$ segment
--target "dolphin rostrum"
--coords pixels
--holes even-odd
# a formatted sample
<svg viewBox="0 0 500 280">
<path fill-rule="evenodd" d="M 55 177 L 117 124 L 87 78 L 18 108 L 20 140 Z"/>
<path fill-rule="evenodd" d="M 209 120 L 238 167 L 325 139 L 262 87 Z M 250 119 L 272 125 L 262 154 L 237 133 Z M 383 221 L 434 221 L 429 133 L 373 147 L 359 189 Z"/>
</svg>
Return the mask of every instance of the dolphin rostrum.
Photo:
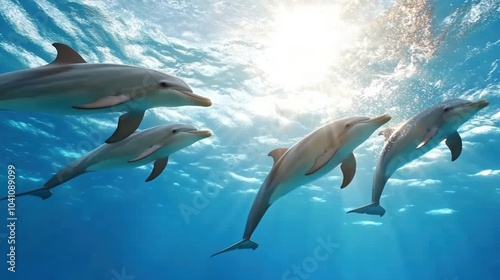
<svg viewBox="0 0 500 280">
<path fill-rule="evenodd" d="M 437 104 L 412 117 L 396 129 L 388 128 L 381 132 L 385 137 L 386 141 L 383 147 L 375 170 L 372 189 L 372 203 L 363 207 L 348 211 L 347 213 L 360 213 L 383 216 L 386 210 L 380 204 L 380 200 L 385 184 L 394 172 L 401 167 L 426 153 L 437 146 L 444 140 L 451 152 L 451 160 L 454 161 L 460 156 L 462 149 L 462 139 L 456 130 L 480 110 L 488 105 L 489 101 L 483 100 L 476 102 L 472 102 L 464 100 L 453 100 Z"/>
<path fill-rule="evenodd" d="M 169 155 L 186 147 L 204 138 L 211 136 L 211 132 L 207 130 L 197 130 L 194 126 L 183 124 L 171 124 L 158 126 L 135 133 L 120 142 L 109 144 L 104 144 L 91 151 L 59 171 L 40 188 L 22 193 L 16 194 L 16 197 L 27 195 L 38 196 L 44 200 L 48 198 L 52 195 L 51 189 L 84 173 L 94 171 L 107 170 L 138 167 L 154 161 L 154 166 L 152 172 L 146 180 L 147 183 L 160 175 L 168 163 Z M 9 198 L 5 197 L 0 201 Z"/>
<path fill-rule="evenodd" d="M 377 129 L 392 118 L 388 115 L 383 115 L 372 119 L 365 117 L 350 117 L 331 122 L 315 130 L 296 143 L 290 149 L 280 148 L 273 150 L 269 154 L 274 160 L 274 165 L 257 194 L 249 213 L 242 241 L 212 255 L 213 256 L 229 251 L 239 249 L 256 249 L 259 244 L 249 239 L 269 207 L 278 199 L 295 189 L 311 182 L 323 176 L 340 164 L 344 176 L 341 188 L 345 188 L 354 177 L 356 169 L 356 161 L 352 151 L 360 145 Z"/>
<path fill-rule="evenodd" d="M 119 119 L 117 128 L 113 135 L 107 139 L 105 143 L 113 143 L 124 139 L 133 133 L 139 126 L 147 109 L 158 107 L 172 107 L 192 105 L 197 106 L 211 106 L 211 100 L 193 93 L 192 89 L 181 79 L 149 69 L 125 65 L 92 63 L 88 63 L 74 50 L 69 46 L 59 43 L 54 43 L 57 53 L 55 60 L 50 64 L 35 68 L 0 74 L 0 110 L 12 110 L 73 115 L 112 112 L 126 112 Z"/>
</svg>

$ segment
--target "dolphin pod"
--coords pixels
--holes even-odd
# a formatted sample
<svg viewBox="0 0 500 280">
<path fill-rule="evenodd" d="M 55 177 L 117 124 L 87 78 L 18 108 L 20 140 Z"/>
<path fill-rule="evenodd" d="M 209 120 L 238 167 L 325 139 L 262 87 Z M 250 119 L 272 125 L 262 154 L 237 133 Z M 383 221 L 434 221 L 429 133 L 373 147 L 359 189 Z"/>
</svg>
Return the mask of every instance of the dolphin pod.
<svg viewBox="0 0 500 280">
<path fill-rule="evenodd" d="M 352 151 L 364 142 L 377 129 L 392 118 L 388 115 L 383 115 L 375 118 L 357 117 L 345 118 L 331 122 L 315 130 L 296 143 L 290 149 L 280 148 L 273 150 L 268 154 L 273 158 L 274 163 L 272 168 L 257 194 L 248 216 L 246 225 L 242 240 L 235 244 L 212 255 L 213 256 L 226 252 L 239 249 L 256 249 L 259 244 L 249 239 L 269 207 L 278 199 L 295 189 L 311 182 L 323 176 L 340 164 L 343 175 L 343 181 L 340 188 L 345 188 L 352 180 L 356 171 L 356 161 Z"/>
<path fill-rule="evenodd" d="M 34 195 L 44 200 L 52 196 L 52 189 L 86 172 L 138 167 L 153 162 L 153 169 L 145 182 L 153 180 L 159 176 L 167 166 L 170 155 L 200 140 L 212 136 L 209 130 L 199 130 L 189 124 L 176 124 L 162 125 L 136 132 L 147 109 L 158 107 L 199 106 L 211 107 L 211 100 L 195 94 L 188 84 L 178 78 L 149 69 L 127 65 L 86 63 L 82 56 L 70 47 L 60 43 L 54 43 L 57 53 L 55 60 L 47 65 L 0 75 L 0 110 L 11 110 L 71 115 L 114 112 L 126 112 L 119 117 L 117 129 L 103 144 L 60 170 L 40 188 L 20 193 L 15 196 Z M 339 165 L 343 174 L 342 189 L 350 184 L 356 172 L 356 161 L 353 151 L 371 136 L 373 132 L 392 119 L 388 114 L 376 118 L 352 117 L 336 120 L 316 129 L 289 148 L 278 148 L 269 153 L 274 162 L 268 175 L 258 191 L 248 215 L 242 240 L 212 255 L 212 257 L 229 251 L 241 249 L 256 249 L 259 245 L 250 239 L 261 220 L 271 205 L 280 198 L 297 188 L 314 181 L 328 173 Z M 479 111 L 490 104 L 485 100 L 474 102 L 463 100 L 453 100 L 437 104 L 412 117 L 396 129 L 388 128 L 379 132 L 386 138 L 375 169 L 372 188 L 372 202 L 365 206 L 351 210 L 346 213 L 360 213 L 383 216 L 386 211 L 380 204 L 381 195 L 388 180 L 396 170 L 428 152 L 444 140 L 451 152 L 451 160 L 455 161 L 462 152 L 462 141 L 457 129 Z"/>
<path fill-rule="evenodd" d="M 22 193 L 16 194 L 16 197 L 27 195 L 38 196 L 44 200 L 52 196 L 51 189 L 80 175 L 87 172 L 105 170 L 124 168 L 131 168 L 141 166 L 154 161 L 154 166 L 152 172 L 146 180 L 147 183 L 160 175 L 166 166 L 170 155 L 204 138 L 211 136 L 211 132 L 207 130 L 197 130 L 194 126 L 183 124 L 171 124 L 158 126 L 135 133 L 120 142 L 108 144 L 104 144 L 91 151 L 59 171 L 40 188 Z M 0 200 L 4 200 L 9 197 L 5 197 Z"/>
<path fill-rule="evenodd" d="M 358 213 L 383 216 L 386 210 L 380 204 L 380 199 L 385 185 L 390 177 L 397 169 L 423 155 L 437 146 L 444 140 L 451 152 L 451 160 L 454 161 L 460 156 L 462 149 L 462 139 L 456 130 L 480 110 L 490 103 L 484 99 L 476 102 L 472 102 L 464 100 L 454 100 L 440 103 L 429 108 L 411 118 L 396 129 L 389 128 L 381 132 L 385 137 L 385 142 L 376 167 L 373 180 L 372 193 L 372 202 L 368 205 L 348 211 L 347 213 Z"/>
<path fill-rule="evenodd" d="M 132 134 L 139 126 L 147 109 L 158 107 L 173 107 L 190 105 L 208 107 L 212 104 L 210 99 L 194 94 L 191 88 L 181 79 L 149 69 L 125 65 L 88 63 L 74 50 L 69 46 L 59 43 L 54 43 L 57 53 L 55 60 L 51 63 L 40 67 L 7 73 L 0 75 L 0 110 L 12 110 L 73 115 L 114 112 L 127 112 L 119 118 L 117 129 L 105 142 L 112 143 L 120 141 Z"/>
</svg>

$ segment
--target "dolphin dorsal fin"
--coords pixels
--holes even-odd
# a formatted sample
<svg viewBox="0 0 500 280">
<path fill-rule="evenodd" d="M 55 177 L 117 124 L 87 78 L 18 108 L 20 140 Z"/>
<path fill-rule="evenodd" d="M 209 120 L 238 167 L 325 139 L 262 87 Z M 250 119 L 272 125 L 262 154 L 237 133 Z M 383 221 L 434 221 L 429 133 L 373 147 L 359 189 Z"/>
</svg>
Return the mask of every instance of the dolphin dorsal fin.
<svg viewBox="0 0 500 280">
<path fill-rule="evenodd" d="M 60 43 L 54 43 L 52 45 L 56 48 L 57 52 L 57 55 L 55 59 L 51 64 L 65 64 L 82 63 L 86 63 L 86 62 L 81 56 L 81 55 L 70 47 L 64 44 Z"/>
<path fill-rule="evenodd" d="M 289 148 L 278 148 L 273 150 L 267 155 L 272 157 L 274 161 L 273 165 L 273 167 L 276 163 L 288 149 Z"/>
<path fill-rule="evenodd" d="M 387 141 L 392 134 L 394 133 L 395 129 L 393 128 L 385 128 L 387 129 L 379 130 L 381 131 L 377 134 L 379 135 L 383 135 L 384 137 L 384 141 Z"/>
</svg>

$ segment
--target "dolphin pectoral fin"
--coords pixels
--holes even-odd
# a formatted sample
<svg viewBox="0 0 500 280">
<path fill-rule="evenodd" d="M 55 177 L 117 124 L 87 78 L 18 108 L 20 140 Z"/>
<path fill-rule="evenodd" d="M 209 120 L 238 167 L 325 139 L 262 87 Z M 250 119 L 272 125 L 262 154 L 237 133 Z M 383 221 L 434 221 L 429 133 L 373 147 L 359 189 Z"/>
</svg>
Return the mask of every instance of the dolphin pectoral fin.
<svg viewBox="0 0 500 280">
<path fill-rule="evenodd" d="M 352 152 L 351 154 L 343 161 L 341 165 L 341 169 L 343 173 L 343 181 L 341 186 L 341 190 L 342 189 L 349 185 L 349 184 L 352 180 L 356 172 L 356 160 Z"/>
<path fill-rule="evenodd" d="M 149 156 L 159 150 L 162 146 L 158 144 L 156 144 L 147 149 L 135 158 L 127 161 L 130 162 L 128 163 L 138 161 L 145 158 L 145 157 Z"/>
<path fill-rule="evenodd" d="M 15 196 L 19 196 L 24 195 L 31 195 L 39 197 L 43 200 L 47 199 L 52 196 L 52 192 L 48 189 L 44 188 L 41 188 L 39 189 L 22 194 L 24 193 L 22 193 Z"/>
<path fill-rule="evenodd" d="M 438 127 L 431 127 L 424 136 L 421 143 L 417 146 L 417 149 L 419 149 L 427 144 L 435 135 L 438 130 Z"/>
<path fill-rule="evenodd" d="M 90 103 L 72 106 L 73 108 L 78 109 L 102 109 L 111 107 L 119 105 L 129 101 L 132 100 L 132 96 L 125 94 L 115 94 L 117 95 L 108 96 L 101 98 Z"/>
<path fill-rule="evenodd" d="M 122 140 L 126 138 L 136 131 L 140 124 L 144 116 L 145 111 L 132 111 L 122 115 L 119 119 L 117 128 L 113 134 L 104 142 L 107 143 L 114 143 Z"/>
<path fill-rule="evenodd" d="M 168 161 L 168 157 L 160 159 L 159 159 L 154 162 L 154 166 L 152 172 L 148 178 L 144 181 L 148 182 L 153 180 L 161 174 L 167 165 Z"/>
<path fill-rule="evenodd" d="M 378 134 L 379 135 L 383 135 L 384 137 L 384 141 L 387 141 L 392 134 L 394 133 L 395 129 L 393 128 L 385 128 L 387 129 L 380 130 Z"/>
<path fill-rule="evenodd" d="M 279 160 L 288 149 L 289 148 L 278 148 L 273 150 L 267 155 L 272 157 L 274 161 L 273 166 L 275 165 L 278 160 Z"/>
<path fill-rule="evenodd" d="M 243 249 L 251 249 L 255 250 L 258 246 L 259 245 L 255 242 L 249 239 L 243 239 L 237 243 L 214 254 L 211 255 L 211 257 L 230 251 L 234 250 Z"/>
<path fill-rule="evenodd" d="M 448 136 L 445 142 L 448 147 L 450 150 L 452 155 L 452 159 L 450 160 L 454 161 L 460 156 L 462 149 L 462 140 L 460 136 L 456 130 L 455 132 L 449 135 Z"/>
<path fill-rule="evenodd" d="M 56 48 L 57 54 L 55 60 L 51 63 L 48 65 L 59 64 L 65 64 L 82 63 L 86 63 L 86 61 L 82 58 L 80 54 L 70 47 L 64 44 L 60 43 L 53 43 L 52 45 Z"/>
<path fill-rule="evenodd" d="M 337 150 L 338 149 L 326 149 L 324 153 L 317 157 L 315 162 L 311 169 L 304 175 L 310 175 L 314 173 L 320 169 L 325 165 L 327 164 L 330 159 L 334 156 Z"/>
<path fill-rule="evenodd" d="M 385 213 L 386 212 L 385 210 L 379 203 L 375 203 L 375 202 L 368 205 L 355 209 L 348 211 L 347 214 L 350 213 L 356 213 L 374 215 L 379 215 L 381 218 Z"/>
<path fill-rule="evenodd" d="M 21 193 L 16 194 L 16 198 L 21 196 L 30 195 L 36 196 L 42 198 L 40 199 L 44 200 L 52 196 L 52 193 L 49 188 L 43 187 L 37 189 Z M 8 199 L 8 196 L 1 199 L 0 200 L 0 201 Z"/>
</svg>

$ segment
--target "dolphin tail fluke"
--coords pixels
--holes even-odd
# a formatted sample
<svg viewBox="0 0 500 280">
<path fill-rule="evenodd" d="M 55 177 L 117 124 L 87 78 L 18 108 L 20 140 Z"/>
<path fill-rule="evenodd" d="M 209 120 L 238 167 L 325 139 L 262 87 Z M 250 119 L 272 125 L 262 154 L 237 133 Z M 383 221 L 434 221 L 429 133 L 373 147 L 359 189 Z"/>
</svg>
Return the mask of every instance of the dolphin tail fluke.
<svg viewBox="0 0 500 280">
<path fill-rule="evenodd" d="M 21 193 L 16 194 L 15 196 L 16 198 L 22 196 L 27 195 L 31 195 L 39 197 L 43 200 L 44 200 L 52 196 L 52 191 L 51 193 L 50 189 L 43 187 L 37 189 Z M 8 199 L 9 198 L 8 196 L 1 199 L 0 200 L 0 201 Z"/>
<path fill-rule="evenodd" d="M 211 257 L 230 251 L 240 249 L 251 249 L 255 250 L 258 246 L 259 245 L 255 242 L 249 239 L 243 239 L 235 244 L 216 253 L 212 255 L 211 256 Z"/>
<path fill-rule="evenodd" d="M 356 213 L 374 215 L 379 215 L 381 218 L 385 213 L 386 212 L 385 210 L 379 203 L 375 203 L 375 202 L 368 205 L 355 209 L 349 211 L 346 213 Z"/>
</svg>

